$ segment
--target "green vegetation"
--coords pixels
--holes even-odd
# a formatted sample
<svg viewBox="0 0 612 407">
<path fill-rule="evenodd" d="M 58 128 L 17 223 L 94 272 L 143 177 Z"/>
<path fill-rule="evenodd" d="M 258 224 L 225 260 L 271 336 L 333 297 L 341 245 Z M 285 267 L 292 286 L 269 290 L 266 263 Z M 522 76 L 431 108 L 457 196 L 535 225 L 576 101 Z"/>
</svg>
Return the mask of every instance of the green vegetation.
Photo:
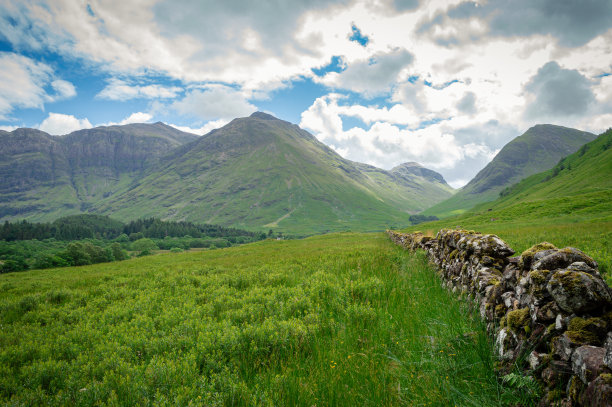
<svg viewBox="0 0 612 407">
<path fill-rule="evenodd" d="M 544 241 L 551 243 L 558 247 L 573 246 L 587 253 L 599 263 L 600 271 L 605 272 L 608 283 L 612 283 L 612 176 L 612 130 L 608 130 L 593 141 L 583 146 L 575 153 L 564 158 L 552 169 L 529 177 L 504 191 L 496 201 L 477 206 L 469 212 L 459 216 L 419 225 L 418 229 L 434 232 L 443 227 L 461 227 L 499 235 L 503 239 L 519 254 L 530 247 Z M 416 230 L 415 226 L 407 231 Z"/>
<path fill-rule="evenodd" d="M 414 255 L 392 244 L 385 235 L 341 234 L 289 241 L 270 240 L 224 250 L 156 255 L 116 263 L 0 275 L 0 403 L 35 405 L 295 405 L 299 406 L 354 405 L 364 406 L 429 405 L 488 406 L 530 404 L 536 395 L 525 390 L 525 380 L 499 380 L 495 377 L 492 345 L 476 312 L 443 288 L 422 253 Z"/>
<path fill-rule="evenodd" d="M 66 266 L 78 266 L 125 259 L 129 257 L 126 251 L 135 251 L 139 255 L 147 255 L 159 249 L 168 250 L 175 248 L 183 250 L 194 248 L 217 248 L 256 241 L 266 238 L 265 234 L 212 225 L 198 225 L 187 222 L 166 222 L 155 219 L 142 219 L 125 224 L 105 216 L 85 214 L 63 217 L 51 223 L 32 223 L 25 221 L 15 223 L 5 222 L 0 228 L 0 273 L 19 271 L 35 268 L 48 268 Z"/>
<path fill-rule="evenodd" d="M 495 200 L 501 191 L 508 187 L 533 174 L 552 168 L 559 159 L 575 152 L 585 143 L 593 140 L 596 136 L 590 133 L 554 125 L 536 125 L 504 146 L 494 159 L 465 186 L 450 198 L 437 204 L 422 213 L 426 215 L 436 215 L 440 217 L 446 217 L 463 213 L 481 203 Z"/>
<path fill-rule="evenodd" d="M 409 225 L 408 215 L 449 197 L 453 190 L 439 174 L 413 163 L 406 164 L 389 171 L 346 160 L 307 132 L 292 124 L 262 113 L 254 113 L 251 117 L 236 119 L 227 125 L 201 137 L 186 134 L 159 123 L 96 128 L 79 131 L 67 136 L 53 137 L 37 130 L 21 129 L 0 134 L 0 219 L 13 221 L 23 219 L 49 222 L 63 216 L 84 212 L 110 215 L 125 222 L 143 217 L 224 225 L 259 231 L 268 230 L 304 236 L 322 232 L 351 230 L 370 231 Z"/>
</svg>

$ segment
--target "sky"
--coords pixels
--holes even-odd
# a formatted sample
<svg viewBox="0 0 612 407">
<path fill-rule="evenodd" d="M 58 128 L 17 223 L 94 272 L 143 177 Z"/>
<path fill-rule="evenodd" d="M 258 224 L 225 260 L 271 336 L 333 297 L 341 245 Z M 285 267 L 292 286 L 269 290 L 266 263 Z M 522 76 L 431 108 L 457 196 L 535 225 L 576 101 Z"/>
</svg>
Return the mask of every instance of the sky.
<svg viewBox="0 0 612 407">
<path fill-rule="evenodd" d="M 600 133 L 612 126 L 612 0 L 515 0 L 511 1 L 325 0 L 90 0 L 0 0 L 0 129 L 10 131 L 19 127 L 37 128 L 56 136 L 93 126 L 160 121 L 200 135 L 259 110 L 301 126 L 346 158 L 387 169 L 412 160 L 441 173 L 452 186 L 461 187 L 486 165 L 505 144 L 535 124 L 549 123 Z"/>
</svg>

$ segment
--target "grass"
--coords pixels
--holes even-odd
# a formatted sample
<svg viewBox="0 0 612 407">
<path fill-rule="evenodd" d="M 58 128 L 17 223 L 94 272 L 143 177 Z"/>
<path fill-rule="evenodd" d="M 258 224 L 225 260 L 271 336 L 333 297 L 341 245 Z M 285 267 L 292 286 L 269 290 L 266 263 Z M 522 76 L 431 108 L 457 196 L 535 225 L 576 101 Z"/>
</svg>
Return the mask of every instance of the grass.
<svg viewBox="0 0 612 407">
<path fill-rule="evenodd" d="M 495 376 L 492 346 L 477 313 L 444 289 L 422 253 L 413 255 L 392 244 L 383 234 L 335 234 L 294 241 L 267 241 L 221 250 L 151 256 L 111 264 L 0 275 L 0 404 L 17 405 L 295 405 L 299 406 L 354 405 L 367 406 L 428 405 L 496 406 L 528 401 L 529 393 L 502 383 Z"/>
</svg>

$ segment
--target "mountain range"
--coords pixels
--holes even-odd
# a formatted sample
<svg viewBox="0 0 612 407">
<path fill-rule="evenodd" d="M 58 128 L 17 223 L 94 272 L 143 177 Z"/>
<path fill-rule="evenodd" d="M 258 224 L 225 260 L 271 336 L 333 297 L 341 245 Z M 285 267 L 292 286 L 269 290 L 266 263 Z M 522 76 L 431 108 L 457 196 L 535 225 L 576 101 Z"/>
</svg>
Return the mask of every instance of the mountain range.
<svg viewBox="0 0 612 407">
<path fill-rule="evenodd" d="M 595 134 L 565 127 L 547 124 L 541 124 L 530 128 L 523 134 L 505 145 L 487 166 L 482 169 L 473 179 L 450 198 L 437 204 L 423 212 L 423 214 L 444 217 L 462 213 L 478 204 L 495 200 L 503 190 L 531 175 L 550 169 L 562 158 L 577 151 L 580 147 L 596 138 Z"/>
<path fill-rule="evenodd" d="M 162 123 L 101 127 L 79 131 L 63 136 L 51 136 L 35 129 L 20 129 L 0 134 L 0 220 L 28 219 L 35 221 L 49 221 L 65 215 L 87 212 L 109 215 L 123 221 L 146 217 L 217 224 L 256 229 L 268 228 L 305 234 L 337 230 L 372 230 L 408 224 L 408 216 L 452 196 L 453 190 L 440 174 L 414 163 L 405 163 L 389 171 L 344 159 L 309 133 L 290 123 L 257 111 L 249 117 L 236 119 L 225 126 L 201 137 L 180 131 Z"/>
</svg>

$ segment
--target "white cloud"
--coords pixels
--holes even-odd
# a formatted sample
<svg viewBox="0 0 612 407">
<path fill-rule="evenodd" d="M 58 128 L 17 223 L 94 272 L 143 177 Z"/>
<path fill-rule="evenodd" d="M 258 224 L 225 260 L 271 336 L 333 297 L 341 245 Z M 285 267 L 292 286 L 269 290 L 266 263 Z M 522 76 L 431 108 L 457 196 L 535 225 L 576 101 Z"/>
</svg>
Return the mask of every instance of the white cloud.
<svg viewBox="0 0 612 407">
<path fill-rule="evenodd" d="M 346 158 L 389 169 L 403 162 L 415 161 L 425 166 L 442 172 L 448 181 L 456 185 L 471 177 L 489 161 L 499 151 L 475 137 L 470 142 L 466 141 L 459 130 L 466 127 L 468 123 L 464 121 L 448 120 L 422 128 L 405 128 L 386 122 L 376 121 L 365 128 L 355 127 L 343 131 L 342 117 L 346 112 L 355 111 L 364 112 L 374 117 L 378 114 L 383 116 L 388 114 L 388 110 L 371 107 L 364 111 L 362 106 L 339 105 L 338 101 L 343 99 L 334 94 L 317 99 L 309 109 L 302 113 L 301 126 L 311 131 L 318 139 L 327 144 Z"/>
<path fill-rule="evenodd" d="M 231 119 L 237 117 L 247 116 L 257 110 L 257 107 L 248 102 L 243 92 L 230 87 L 218 85 L 219 86 L 209 86 L 203 89 L 194 89 L 187 92 L 184 98 L 170 104 L 169 108 L 181 115 L 202 120 L 206 120 Z"/>
<path fill-rule="evenodd" d="M 79 130 L 93 127 L 87 118 L 79 119 L 74 116 L 56 113 L 49 113 L 48 117 L 38 126 L 39 129 L 53 135 L 63 135 Z"/>
<path fill-rule="evenodd" d="M 52 68 L 41 62 L 14 53 L 0 52 L 0 120 L 8 120 L 12 111 L 19 108 L 43 108 L 45 103 L 76 96 L 75 87 L 69 82 L 59 79 L 55 79 Z M 45 87 L 51 87 L 53 92 L 47 91 Z"/>
<path fill-rule="evenodd" d="M 4 125 L 0 125 L 0 130 L 4 130 L 5 131 L 10 132 L 20 127 L 18 126 L 12 126 Z"/>
<path fill-rule="evenodd" d="M 181 88 L 172 86 L 165 86 L 157 84 L 141 85 L 137 85 L 118 79 L 111 79 L 106 87 L 96 95 L 96 97 L 102 99 L 123 101 L 140 98 L 147 99 L 160 99 L 175 98 L 182 90 Z"/>
<path fill-rule="evenodd" d="M 56 95 L 53 99 L 55 100 L 72 98 L 77 95 L 76 90 L 73 84 L 64 80 L 58 79 L 51 82 L 52 88 L 56 91 Z"/>
<path fill-rule="evenodd" d="M 186 126 L 181 126 L 173 124 L 168 124 L 171 126 L 179 130 L 199 135 L 204 135 L 215 129 L 221 128 L 229 122 L 229 120 L 223 119 L 218 120 L 210 121 L 205 124 L 205 125 L 198 128 L 194 128 Z"/>
</svg>

